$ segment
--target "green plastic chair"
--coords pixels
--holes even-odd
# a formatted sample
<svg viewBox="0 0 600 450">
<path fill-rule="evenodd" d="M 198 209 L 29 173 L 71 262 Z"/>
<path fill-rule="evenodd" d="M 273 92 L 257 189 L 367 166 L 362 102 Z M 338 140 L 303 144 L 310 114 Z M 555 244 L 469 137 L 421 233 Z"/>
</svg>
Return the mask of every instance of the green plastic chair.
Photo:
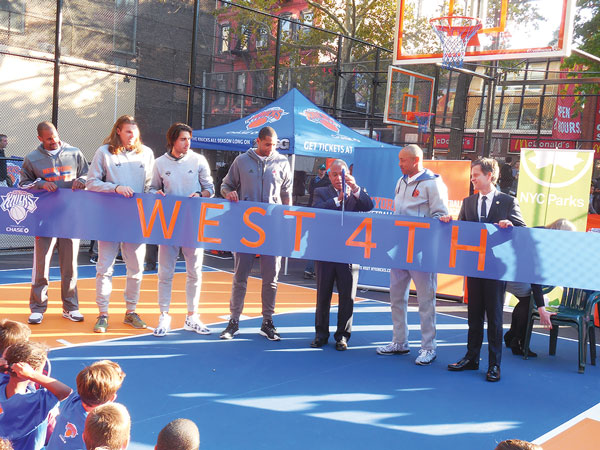
<svg viewBox="0 0 600 450">
<path fill-rule="evenodd" d="M 549 355 L 556 355 L 557 340 L 560 326 L 574 326 L 578 331 L 578 373 L 583 373 L 585 369 L 586 357 L 586 345 L 589 338 L 591 363 L 595 366 L 596 360 L 596 352 L 594 322 L 594 311 L 596 306 L 600 301 L 600 292 L 571 288 L 564 288 L 559 307 L 546 307 L 548 312 L 557 314 L 551 317 L 552 328 L 550 332 Z M 541 319 L 531 295 L 529 320 L 524 343 L 524 358 L 527 360 L 534 321 Z"/>
</svg>

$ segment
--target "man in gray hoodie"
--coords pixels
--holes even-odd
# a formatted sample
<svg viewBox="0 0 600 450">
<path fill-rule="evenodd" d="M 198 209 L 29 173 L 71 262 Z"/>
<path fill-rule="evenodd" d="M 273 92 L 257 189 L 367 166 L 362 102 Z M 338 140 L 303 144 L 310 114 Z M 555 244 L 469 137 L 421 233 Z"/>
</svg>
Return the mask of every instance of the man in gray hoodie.
<svg viewBox="0 0 600 450">
<path fill-rule="evenodd" d="M 21 170 L 19 186 L 26 189 L 42 189 L 53 193 L 60 188 L 77 190 L 84 189 L 88 171 L 88 165 L 81 151 L 61 141 L 54 125 L 50 122 L 42 122 L 37 127 L 38 138 L 41 144 L 25 157 Z M 77 257 L 79 246 L 79 239 L 57 238 L 36 236 L 34 246 L 34 258 L 30 299 L 31 314 L 28 320 L 30 324 L 41 324 L 48 302 L 49 268 L 50 259 L 54 248 L 58 244 L 59 263 L 61 275 L 61 293 L 63 305 L 63 317 L 76 322 L 83 321 L 84 317 L 79 311 L 77 288 Z"/>
<path fill-rule="evenodd" d="M 232 202 L 247 201 L 291 205 L 291 195 L 292 179 L 290 166 L 287 157 L 276 152 L 277 134 L 272 127 L 264 127 L 259 132 L 256 149 L 250 149 L 236 158 L 221 185 L 221 195 Z M 259 333 L 271 340 L 279 340 L 280 336 L 273 323 L 272 316 L 274 312 L 278 275 L 281 263 L 281 256 L 260 255 L 260 263 L 262 283 L 262 308 L 263 322 Z M 234 275 L 230 305 L 230 319 L 227 327 L 220 335 L 220 339 L 232 339 L 239 330 L 239 318 L 243 309 L 248 277 L 252 269 L 255 253 L 247 253 L 235 252 L 234 257 Z"/>
<path fill-rule="evenodd" d="M 416 287 L 421 327 L 421 348 L 415 362 L 419 365 L 429 365 L 436 357 L 436 341 L 435 301 L 437 285 L 437 274 L 412 270 L 392 269 L 390 276 L 390 298 L 393 327 L 393 339 L 391 343 L 377 348 L 377 353 L 382 355 L 405 354 L 409 353 L 408 337 L 407 308 L 411 278 Z M 403 148 L 399 154 L 399 165 L 403 175 L 396 184 L 394 203 L 394 215 L 439 218 L 448 214 L 448 198 L 447 189 L 440 176 L 423 167 L 423 152 L 419 146 L 412 144 Z"/>
</svg>

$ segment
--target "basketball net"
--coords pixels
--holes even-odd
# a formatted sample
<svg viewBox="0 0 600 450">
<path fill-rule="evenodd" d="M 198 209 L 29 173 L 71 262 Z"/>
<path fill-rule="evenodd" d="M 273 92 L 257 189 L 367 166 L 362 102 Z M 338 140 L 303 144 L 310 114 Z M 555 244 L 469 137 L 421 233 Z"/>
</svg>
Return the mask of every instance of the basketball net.
<svg viewBox="0 0 600 450">
<path fill-rule="evenodd" d="M 481 21 L 477 18 L 461 16 L 450 16 L 430 19 L 430 23 L 441 42 L 443 53 L 442 67 L 447 68 L 458 68 L 462 67 L 466 49 L 471 39 L 476 40 L 476 34 L 482 28 Z M 477 45 L 476 41 L 471 45 Z"/>
<path fill-rule="evenodd" d="M 425 112 L 418 112 L 410 111 L 406 113 L 408 120 L 416 120 L 418 125 L 418 131 L 421 133 L 427 133 L 429 128 L 429 124 L 431 119 L 434 115 L 433 113 Z"/>
</svg>

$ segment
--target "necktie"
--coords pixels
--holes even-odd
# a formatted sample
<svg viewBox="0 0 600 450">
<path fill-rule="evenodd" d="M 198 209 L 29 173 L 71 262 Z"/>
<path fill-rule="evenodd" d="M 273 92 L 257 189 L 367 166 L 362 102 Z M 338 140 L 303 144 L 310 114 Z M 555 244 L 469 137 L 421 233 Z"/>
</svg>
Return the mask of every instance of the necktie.
<svg viewBox="0 0 600 450">
<path fill-rule="evenodd" d="M 486 196 L 482 196 L 481 210 L 480 217 L 480 222 L 485 222 L 487 216 L 487 212 L 486 203 L 487 198 Z"/>
</svg>

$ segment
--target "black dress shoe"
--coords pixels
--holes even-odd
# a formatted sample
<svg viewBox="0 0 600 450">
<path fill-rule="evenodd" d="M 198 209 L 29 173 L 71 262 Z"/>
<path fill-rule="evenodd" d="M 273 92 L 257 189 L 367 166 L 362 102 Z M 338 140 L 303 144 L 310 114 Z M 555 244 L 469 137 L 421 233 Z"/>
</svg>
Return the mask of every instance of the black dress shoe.
<svg viewBox="0 0 600 450">
<path fill-rule="evenodd" d="M 524 349 L 520 347 L 516 347 L 518 348 L 511 348 L 513 354 L 516 355 L 524 356 Z M 534 358 L 538 356 L 537 353 L 533 352 L 532 350 L 528 350 L 528 357 L 530 357 Z"/>
<path fill-rule="evenodd" d="M 311 342 L 310 347 L 315 348 L 319 348 L 327 344 L 327 339 L 317 337 Z"/>
<path fill-rule="evenodd" d="M 504 340 L 506 347 L 507 348 L 511 348 L 512 338 L 512 337 L 510 334 L 510 332 L 506 332 L 504 336 Z"/>
<path fill-rule="evenodd" d="M 336 350 L 340 351 L 344 351 L 347 350 L 348 346 L 347 343 L 347 339 L 344 337 L 341 338 L 341 339 L 336 342 L 336 347 L 335 345 Z"/>
<path fill-rule="evenodd" d="M 448 370 L 452 371 L 475 370 L 479 369 L 479 361 L 474 361 L 465 357 L 456 363 L 448 365 Z"/>
<path fill-rule="evenodd" d="M 500 366 L 496 365 L 491 365 L 488 369 L 486 376 L 486 380 L 492 382 L 496 382 L 500 380 Z"/>
</svg>

